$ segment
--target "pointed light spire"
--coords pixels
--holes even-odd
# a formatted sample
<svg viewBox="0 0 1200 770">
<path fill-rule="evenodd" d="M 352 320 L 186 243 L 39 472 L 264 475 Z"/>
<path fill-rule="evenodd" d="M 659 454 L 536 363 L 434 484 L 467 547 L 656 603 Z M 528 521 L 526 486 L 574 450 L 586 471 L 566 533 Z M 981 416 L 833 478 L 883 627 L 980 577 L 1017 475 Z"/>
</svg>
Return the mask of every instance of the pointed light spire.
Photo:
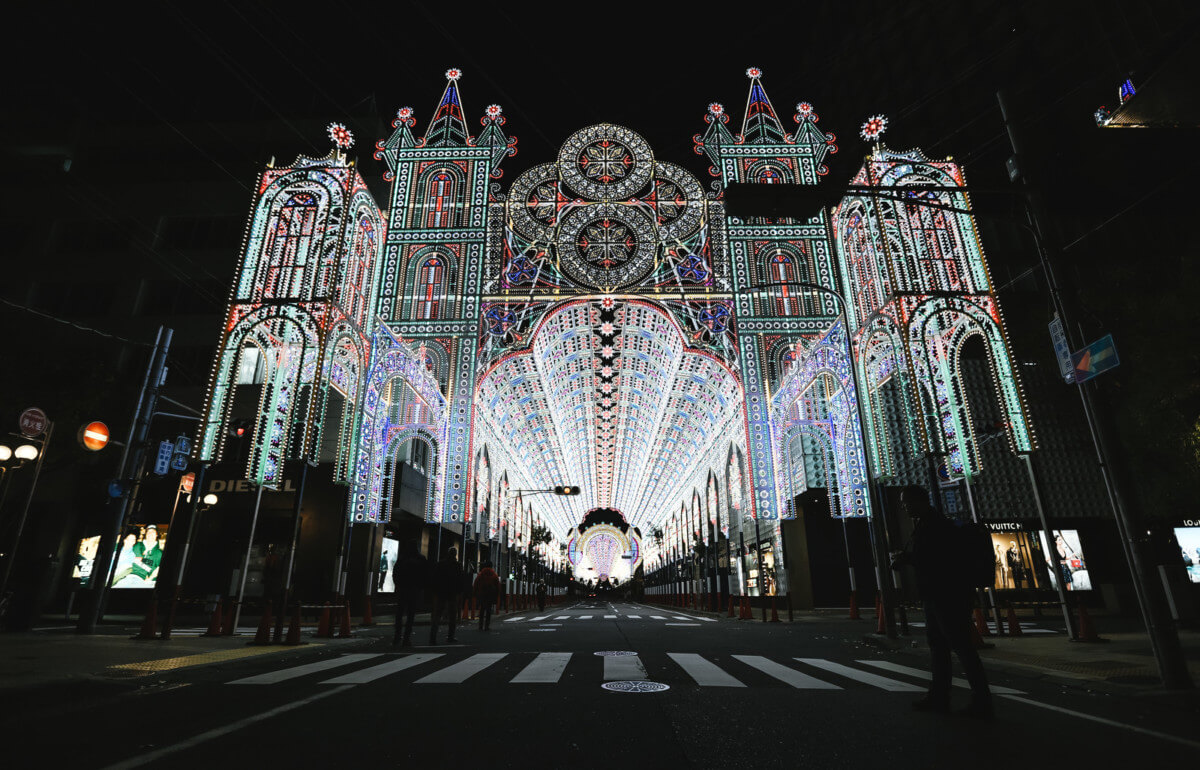
<svg viewBox="0 0 1200 770">
<path fill-rule="evenodd" d="M 761 83 L 762 70 L 757 67 L 749 67 L 746 72 L 751 81 L 744 120 L 741 133 L 745 144 L 786 144 L 786 135 L 772 105 Z"/>
<path fill-rule="evenodd" d="M 448 82 L 425 136 L 425 146 L 468 146 L 470 138 L 463 114 L 457 83 L 463 72 L 458 68 L 451 68 L 445 72 Z"/>
</svg>

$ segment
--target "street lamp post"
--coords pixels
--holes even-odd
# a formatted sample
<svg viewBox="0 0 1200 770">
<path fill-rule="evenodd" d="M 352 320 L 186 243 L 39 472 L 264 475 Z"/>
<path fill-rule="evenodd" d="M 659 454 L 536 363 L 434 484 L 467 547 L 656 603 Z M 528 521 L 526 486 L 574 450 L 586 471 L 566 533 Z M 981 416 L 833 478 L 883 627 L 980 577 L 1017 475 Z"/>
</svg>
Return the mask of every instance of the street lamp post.
<svg viewBox="0 0 1200 770">
<path fill-rule="evenodd" d="M 15 457 L 21 466 L 36 458 L 37 462 L 35 469 L 18 522 L 17 529 L 10 551 L 6 558 L 3 576 L 0 580 L 0 618 L 7 612 L 8 603 L 7 588 L 13 564 L 15 560 L 30 506 L 36 487 L 46 452 L 53 430 L 54 422 L 47 421 L 45 436 L 41 441 L 42 446 L 41 450 L 31 444 L 23 444 L 10 453 L 10 457 Z M 5 496 L 10 482 L 5 486 Z M 0 503 L 4 502 L 0 497 Z"/>
</svg>

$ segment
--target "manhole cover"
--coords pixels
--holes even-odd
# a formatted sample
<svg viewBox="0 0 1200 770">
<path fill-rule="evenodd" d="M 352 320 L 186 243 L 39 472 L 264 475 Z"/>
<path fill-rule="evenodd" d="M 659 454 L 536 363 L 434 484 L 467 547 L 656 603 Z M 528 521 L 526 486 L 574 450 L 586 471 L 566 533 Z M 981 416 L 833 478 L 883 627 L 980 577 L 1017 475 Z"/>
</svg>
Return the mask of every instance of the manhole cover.
<svg viewBox="0 0 1200 770">
<path fill-rule="evenodd" d="M 598 651 L 593 654 L 599 656 L 632 656 L 638 653 L 631 651 Z"/>
<path fill-rule="evenodd" d="M 632 681 L 615 681 L 604 683 L 601 688 L 611 691 L 631 693 L 643 693 L 660 692 L 670 689 L 669 685 L 650 681 L 638 680 Z"/>
</svg>

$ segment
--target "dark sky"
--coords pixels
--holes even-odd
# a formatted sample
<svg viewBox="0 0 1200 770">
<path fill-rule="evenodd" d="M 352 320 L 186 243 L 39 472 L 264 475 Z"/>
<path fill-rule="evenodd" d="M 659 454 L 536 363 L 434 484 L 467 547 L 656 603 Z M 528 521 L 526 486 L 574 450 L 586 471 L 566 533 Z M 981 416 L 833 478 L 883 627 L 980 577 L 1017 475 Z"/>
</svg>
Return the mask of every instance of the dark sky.
<svg viewBox="0 0 1200 770">
<path fill-rule="evenodd" d="M 797 100 L 813 102 L 824 128 L 838 135 L 840 149 L 830 179 L 846 178 L 865 152 L 857 127 L 872 113 L 884 113 L 893 120 L 887 139 L 896 147 L 922 146 L 932 155 L 955 155 L 990 175 L 1006 154 L 993 91 L 1005 85 L 1050 132 L 1087 131 L 1092 108 L 1113 99 L 1117 85 L 1129 71 L 1148 66 L 1187 16 L 1196 17 L 1188 2 L 755 3 L 742 15 L 673 3 L 563 4 L 454 5 L 423 2 L 341 3 L 320 14 L 292 11 L 277 3 L 158 4 L 143 14 L 124 14 L 107 5 L 84 16 L 34 14 L 6 55 L 12 57 L 5 91 L 27 117 L 3 132 L 19 142 L 73 141 L 99 123 L 170 124 L 186 135 L 196 123 L 265 120 L 279 124 L 268 141 L 278 156 L 326 148 L 307 121 L 339 120 L 355 130 L 363 156 L 401 105 L 413 106 L 422 131 L 445 84 L 442 74 L 451 65 L 465 70 L 460 89 L 472 122 L 493 102 L 503 105 L 521 153 L 506 164 L 508 180 L 528 164 L 549 160 L 568 132 L 598 121 L 620 122 L 644 134 L 660 156 L 705 171 L 690 147 L 709 101 L 721 101 L 740 122 L 750 64 L 763 68 L 768 92 L 788 129 Z M 237 151 L 197 141 L 196 153 L 233 161 L 241 174 Z"/>
</svg>

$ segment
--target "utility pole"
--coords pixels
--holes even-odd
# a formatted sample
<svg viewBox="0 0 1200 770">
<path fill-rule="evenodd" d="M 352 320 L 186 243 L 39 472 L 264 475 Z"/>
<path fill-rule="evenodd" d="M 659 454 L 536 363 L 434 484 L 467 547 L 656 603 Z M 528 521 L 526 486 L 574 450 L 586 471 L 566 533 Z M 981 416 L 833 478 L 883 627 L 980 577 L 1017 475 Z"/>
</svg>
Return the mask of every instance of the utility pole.
<svg viewBox="0 0 1200 770">
<path fill-rule="evenodd" d="M 147 438 L 152 417 L 155 412 L 159 390 L 165 381 L 166 361 L 173 333 L 172 329 L 159 327 L 153 352 L 144 378 L 135 413 L 122 453 L 117 481 L 121 486 L 120 502 L 113 515 L 111 527 L 106 538 L 102 536 L 91 578 L 90 600 L 83 604 L 77 626 L 77 633 L 93 634 L 100 616 L 114 561 L 114 550 L 138 492 Z"/>
<path fill-rule="evenodd" d="M 1189 689 L 1193 687 L 1176 629 L 1170 621 L 1162 588 L 1155 583 L 1140 540 L 1136 537 L 1137 523 L 1128 511 L 1122 486 L 1113 469 L 1105 429 L 1095 405 L 1092 392 L 1093 384 L 1076 384 L 1094 444 L 1098 461 L 1105 483 L 1143 617 L 1159 668 L 1161 679 L 1167 689 Z M 1029 221 L 1037 240 L 1038 253 L 1051 296 L 1053 308 L 1061 320 L 1070 348 L 1077 349 L 1070 341 L 1072 328 L 1053 268 L 1059 254 L 1051 237 L 1044 228 L 1044 212 L 1042 196 L 1022 162 L 1023 156 L 1019 133 L 1013 121 L 1011 106 L 1004 91 L 999 91 L 997 99 L 1014 155 L 1010 162 L 1010 176 L 1019 181 L 1025 193 Z"/>
</svg>

